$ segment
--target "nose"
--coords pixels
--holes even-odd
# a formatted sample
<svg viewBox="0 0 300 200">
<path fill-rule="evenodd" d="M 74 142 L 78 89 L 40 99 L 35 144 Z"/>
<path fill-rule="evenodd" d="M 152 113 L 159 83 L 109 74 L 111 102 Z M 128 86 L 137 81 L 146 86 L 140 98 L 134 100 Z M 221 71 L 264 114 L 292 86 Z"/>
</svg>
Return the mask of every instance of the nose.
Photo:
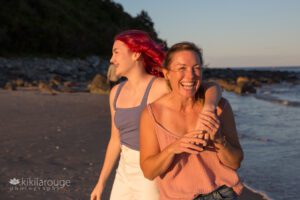
<svg viewBox="0 0 300 200">
<path fill-rule="evenodd" d="M 186 69 L 185 76 L 190 79 L 194 79 L 195 77 L 195 72 L 193 68 L 191 68 L 187 70 Z"/>
<path fill-rule="evenodd" d="M 110 63 L 114 64 L 114 55 L 112 55 L 110 59 Z"/>
</svg>

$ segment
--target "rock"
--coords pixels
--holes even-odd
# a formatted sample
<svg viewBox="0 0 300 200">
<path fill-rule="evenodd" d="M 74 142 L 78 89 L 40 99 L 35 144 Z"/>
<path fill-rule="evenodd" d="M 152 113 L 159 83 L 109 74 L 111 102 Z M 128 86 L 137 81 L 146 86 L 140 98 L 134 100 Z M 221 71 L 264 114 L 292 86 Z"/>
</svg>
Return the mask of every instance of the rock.
<svg viewBox="0 0 300 200">
<path fill-rule="evenodd" d="M 17 90 L 17 87 L 15 83 L 13 82 L 7 82 L 4 87 L 5 91 L 6 90 L 14 91 Z"/>
<path fill-rule="evenodd" d="M 256 93 L 256 90 L 252 82 L 248 77 L 243 77 L 241 76 L 237 78 L 236 82 L 236 86 L 234 90 L 235 92 L 239 94 L 252 93 Z"/>
<path fill-rule="evenodd" d="M 213 80 L 216 82 L 223 88 L 227 91 L 231 91 L 236 93 L 239 94 L 252 93 L 256 93 L 256 89 L 255 88 L 251 83 L 252 82 L 244 82 L 240 81 L 240 85 L 237 85 L 228 81 L 221 79 L 220 79 Z M 240 80 L 244 80 L 246 79 L 242 79 Z"/>
<path fill-rule="evenodd" d="M 23 87 L 25 83 L 25 81 L 23 79 L 19 78 L 15 80 L 14 81 L 15 85 L 18 87 Z"/>
<path fill-rule="evenodd" d="M 62 85 L 62 77 L 58 75 L 53 75 L 51 79 L 49 80 L 49 84 L 53 87 L 57 87 L 61 85 Z"/>
<path fill-rule="evenodd" d="M 60 89 L 61 92 L 65 92 L 69 93 L 74 92 L 89 92 L 85 83 L 81 83 L 69 81 L 65 81 L 67 82 L 64 82 L 62 87 Z"/>
<path fill-rule="evenodd" d="M 38 88 L 41 93 L 46 94 L 56 95 L 57 93 L 53 88 L 44 82 L 42 81 L 40 81 L 38 85 Z"/>
<path fill-rule="evenodd" d="M 96 74 L 92 81 L 89 85 L 88 88 L 91 94 L 92 93 L 100 94 L 104 94 L 108 93 L 109 89 L 109 86 L 106 81 L 107 81 L 105 76 L 104 76 L 100 74 Z"/>
<path fill-rule="evenodd" d="M 6 84 L 8 80 L 6 76 L 3 74 L 2 75 L 0 71 L 0 88 L 4 88 L 4 87 Z"/>
<path fill-rule="evenodd" d="M 248 83 L 243 84 L 245 85 L 238 85 L 234 88 L 234 92 L 238 94 L 254 93 L 256 93 L 256 89 L 255 88 L 252 84 Z"/>
<path fill-rule="evenodd" d="M 227 91 L 234 91 L 235 87 L 235 85 L 228 82 L 222 79 L 214 79 L 216 80 L 212 80 L 218 83 L 221 87 Z"/>
<path fill-rule="evenodd" d="M 250 79 L 247 77 L 243 77 L 241 76 L 236 79 L 236 84 L 239 86 L 241 86 L 245 84 L 250 83 Z"/>
<path fill-rule="evenodd" d="M 99 65 L 101 60 L 100 59 L 98 56 L 90 56 L 86 58 L 86 60 L 91 66 L 95 68 L 96 67 Z"/>
<path fill-rule="evenodd" d="M 25 81 L 24 83 L 24 87 L 31 88 L 35 86 L 34 83 Z"/>
<path fill-rule="evenodd" d="M 251 82 L 254 87 L 261 87 L 261 85 L 262 85 L 260 81 L 255 79 L 251 79 Z"/>
</svg>

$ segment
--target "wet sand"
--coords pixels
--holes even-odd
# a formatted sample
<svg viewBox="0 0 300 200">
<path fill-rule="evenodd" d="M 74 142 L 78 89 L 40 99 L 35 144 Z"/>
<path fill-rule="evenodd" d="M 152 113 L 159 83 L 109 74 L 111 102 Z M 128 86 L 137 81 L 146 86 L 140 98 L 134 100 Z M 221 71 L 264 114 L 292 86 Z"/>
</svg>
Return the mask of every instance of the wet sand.
<svg viewBox="0 0 300 200">
<path fill-rule="evenodd" d="M 24 200 L 31 199 L 59 199 L 63 200 L 72 199 L 89 199 L 89 195 L 95 184 L 98 178 L 100 169 L 103 163 L 105 151 L 110 134 L 110 118 L 108 96 L 85 93 L 69 93 L 54 95 L 41 94 L 35 91 L 8 91 L 0 90 L 0 134 L 1 142 L 0 147 L 1 151 L 0 160 L 0 199 L 20 199 Z M 46 186 L 35 184 L 42 180 L 59 180 L 65 183 L 69 181 L 71 184 L 60 189 L 57 187 L 48 187 L 52 184 L 49 181 Z M 240 200 L 257 200 L 264 199 L 259 195 L 245 188 Z M 113 176 L 113 174 L 109 179 L 102 199 L 105 200 L 109 199 Z M 8 182 L 14 178 L 25 181 L 14 186 Z M 26 182 L 29 178 L 32 182 Z"/>
</svg>

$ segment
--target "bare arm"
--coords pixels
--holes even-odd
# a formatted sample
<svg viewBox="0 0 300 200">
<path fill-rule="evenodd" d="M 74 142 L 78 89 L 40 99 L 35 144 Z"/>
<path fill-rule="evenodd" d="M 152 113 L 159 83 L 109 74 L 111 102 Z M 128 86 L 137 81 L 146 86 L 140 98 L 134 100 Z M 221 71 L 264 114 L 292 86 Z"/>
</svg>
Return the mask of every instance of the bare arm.
<svg viewBox="0 0 300 200">
<path fill-rule="evenodd" d="M 230 106 L 229 102 L 227 102 L 224 108 L 220 117 L 221 125 L 221 135 L 225 135 L 225 140 L 222 139 L 216 142 L 215 145 L 217 149 L 217 154 L 221 162 L 225 165 L 233 169 L 238 169 L 240 166 L 243 159 L 243 151 L 239 141 L 235 122 L 234 117 L 231 106 Z"/>
<path fill-rule="evenodd" d="M 160 152 L 160 150 L 156 135 L 155 134 L 154 124 L 153 123 L 150 115 L 147 109 L 148 108 L 144 109 L 141 116 L 140 125 L 140 165 L 145 177 L 151 180 L 152 180 L 156 177 L 164 172 L 168 168 L 171 163 L 172 159 L 173 161 L 174 154 L 172 154 L 166 150 Z"/>
<path fill-rule="evenodd" d="M 160 98 L 166 94 L 167 94 L 171 91 L 168 85 L 166 80 L 163 78 L 156 78 L 153 84 L 150 92 L 148 98 L 148 104 L 151 103 Z"/>
<path fill-rule="evenodd" d="M 119 132 L 115 125 L 114 120 L 115 111 L 113 107 L 113 101 L 116 91 L 116 86 L 111 90 L 110 97 L 110 101 L 109 99 L 110 104 L 111 118 L 111 135 L 110 140 L 107 147 L 104 163 L 96 186 L 91 194 L 91 200 L 98 199 L 96 200 L 101 199 L 101 195 L 106 184 L 108 178 L 116 162 L 116 161 L 120 154 L 120 139 Z"/>
<path fill-rule="evenodd" d="M 151 180 L 162 174 L 166 172 L 170 165 L 175 155 L 185 152 L 186 153 L 197 154 L 204 149 L 197 145 L 191 144 L 193 142 L 199 144 L 201 143 L 204 144 L 204 140 L 194 137 L 196 133 L 188 134 L 171 144 L 161 151 L 159 145 L 156 135 L 153 121 L 146 107 L 142 113 L 140 127 L 140 165 L 145 177 Z"/>
<path fill-rule="evenodd" d="M 210 110 L 210 111 L 214 111 L 218 104 L 222 96 L 222 89 L 217 83 L 213 82 L 208 82 L 204 81 L 202 84 L 202 88 L 204 92 L 205 103 L 204 108 Z"/>
<path fill-rule="evenodd" d="M 219 103 L 221 98 L 222 98 L 222 91 L 221 87 L 217 84 L 213 82 L 203 82 L 200 89 L 200 95 L 204 93 L 205 97 L 204 98 L 204 105 L 202 110 L 199 114 L 199 119 L 195 128 L 195 130 L 213 129 L 213 124 L 215 124 L 215 121 L 218 121 L 218 118 L 216 114 L 216 108 Z M 209 123 L 203 123 L 204 121 L 203 122 L 204 119 L 209 121 Z"/>
</svg>

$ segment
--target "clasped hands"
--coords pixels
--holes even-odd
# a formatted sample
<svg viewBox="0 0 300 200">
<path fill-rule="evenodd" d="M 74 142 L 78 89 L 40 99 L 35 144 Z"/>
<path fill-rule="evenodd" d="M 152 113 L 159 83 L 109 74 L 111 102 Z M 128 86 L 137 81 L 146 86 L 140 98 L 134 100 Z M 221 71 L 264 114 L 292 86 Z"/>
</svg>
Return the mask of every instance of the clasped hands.
<svg viewBox="0 0 300 200">
<path fill-rule="evenodd" d="M 202 111 L 199 115 L 198 120 L 196 124 L 195 130 L 192 131 L 186 134 L 171 145 L 172 152 L 176 154 L 183 153 L 198 154 L 205 150 L 214 150 L 214 143 L 221 143 L 223 138 L 221 134 L 220 127 L 220 121 L 218 118 L 214 109 L 207 109 L 204 107 Z"/>
</svg>

